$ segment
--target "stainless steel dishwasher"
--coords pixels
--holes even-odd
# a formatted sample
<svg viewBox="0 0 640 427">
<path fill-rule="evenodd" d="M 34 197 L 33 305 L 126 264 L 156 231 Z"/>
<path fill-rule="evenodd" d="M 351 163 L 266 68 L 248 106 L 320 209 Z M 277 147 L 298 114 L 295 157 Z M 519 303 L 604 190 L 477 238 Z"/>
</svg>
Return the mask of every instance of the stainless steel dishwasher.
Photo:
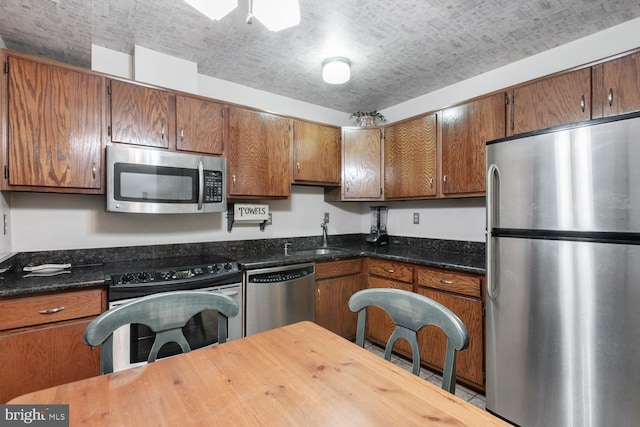
<svg viewBox="0 0 640 427">
<path fill-rule="evenodd" d="M 315 263 L 305 263 L 288 266 L 251 270 L 245 271 L 245 323 L 247 336 L 260 332 L 305 320 L 315 321 Z"/>
</svg>

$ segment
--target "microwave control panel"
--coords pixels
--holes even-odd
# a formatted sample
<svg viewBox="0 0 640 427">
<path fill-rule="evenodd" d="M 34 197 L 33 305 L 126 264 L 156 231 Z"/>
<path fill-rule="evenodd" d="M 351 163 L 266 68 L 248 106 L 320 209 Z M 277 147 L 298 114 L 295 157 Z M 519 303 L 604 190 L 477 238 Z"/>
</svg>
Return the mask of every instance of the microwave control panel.
<svg viewBox="0 0 640 427">
<path fill-rule="evenodd" d="M 219 203 L 223 201 L 223 171 L 204 170 L 204 203 Z"/>
</svg>

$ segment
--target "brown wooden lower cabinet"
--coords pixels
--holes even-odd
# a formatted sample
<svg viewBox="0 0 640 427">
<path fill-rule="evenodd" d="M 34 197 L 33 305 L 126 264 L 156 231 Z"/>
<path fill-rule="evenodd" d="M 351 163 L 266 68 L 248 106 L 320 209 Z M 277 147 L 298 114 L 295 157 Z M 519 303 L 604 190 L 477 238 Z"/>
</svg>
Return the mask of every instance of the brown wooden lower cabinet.
<svg viewBox="0 0 640 427">
<path fill-rule="evenodd" d="M 385 346 L 395 327 L 395 324 L 384 310 L 376 307 L 369 307 L 367 313 L 367 336 L 375 342 Z M 369 288 L 389 288 L 400 289 L 409 291 L 413 291 L 413 285 L 397 281 L 369 276 Z M 394 346 L 394 351 L 402 351 L 407 355 L 411 355 L 411 350 L 407 341 L 403 340 L 398 340 Z"/>
<path fill-rule="evenodd" d="M 368 288 L 396 288 L 419 293 L 444 305 L 454 312 L 467 327 L 470 337 L 469 349 L 458 353 L 456 373 L 459 381 L 478 390 L 484 390 L 484 330 L 482 288 L 483 278 L 479 276 L 451 271 L 377 259 L 368 259 Z M 436 371 L 442 371 L 446 348 L 445 333 L 435 326 L 427 326 L 418 333 L 418 340 L 422 364 Z M 376 343 L 385 345 L 395 326 L 390 317 L 380 308 L 369 308 L 367 315 L 367 337 Z M 399 340 L 394 347 L 394 351 L 405 356 L 412 357 L 410 348 L 406 340 Z"/>
<path fill-rule="evenodd" d="M 478 300 L 419 287 L 417 292 L 446 306 L 460 318 L 467 328 L 470 337 L 468 349 L 458 352 L 456 371 L 458 378 L 469 381 L 478 387 L 484 387 L 483 372 L 483 358 L 484 360 L 482 302 Z M 433 326 L 428 326 L 419 332 L 418 336 L 421 359 L 426 364 L 439 370 L 443 369 L 446 346 L 446 336 L 442 330 Z"/>
<path fill-rule="evenodd" d="M 94 289 L 39 296 L 0 300 L 0 311 L 2 315 L 0 322 L 0 402 L 3 403 L 17 396 L 34 391 L 94 376 L 99 375 L 99 360 L 100 352 L 98 348 L 93 349 L 84 343 L 83 338 L 84 331 L 93 318 L 101 312 L 103 307 L 102 290 Z"/>
<path fill-rule="evenodd" d="M 356 292 L 365 288 L 365 284 L 362 272 L 362 259 L 354 259 L 321 263 L 316 264 L 316 323 L 333 332 L 347 339 L 355 339 L 357 324 L 357 314 L 351 311 L 348 306 L 349 298 Z"/>
</svg>

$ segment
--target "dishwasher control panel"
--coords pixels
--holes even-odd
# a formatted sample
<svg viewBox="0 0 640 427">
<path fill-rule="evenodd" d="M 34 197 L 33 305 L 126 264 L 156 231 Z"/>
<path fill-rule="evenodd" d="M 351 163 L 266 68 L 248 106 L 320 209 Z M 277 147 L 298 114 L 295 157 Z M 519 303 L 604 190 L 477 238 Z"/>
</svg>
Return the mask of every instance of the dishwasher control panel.
<svg viewBox="0 0 640 427">
<path fill-rule="evenodd" d="M 309 266 L 307 267 L 283 271 L 269 272 L 251 275 L 248 278 L 249 283 L 275 283 L 292 281 L 306 277 L 315 273 L 315 266 Z"/>
</svg>

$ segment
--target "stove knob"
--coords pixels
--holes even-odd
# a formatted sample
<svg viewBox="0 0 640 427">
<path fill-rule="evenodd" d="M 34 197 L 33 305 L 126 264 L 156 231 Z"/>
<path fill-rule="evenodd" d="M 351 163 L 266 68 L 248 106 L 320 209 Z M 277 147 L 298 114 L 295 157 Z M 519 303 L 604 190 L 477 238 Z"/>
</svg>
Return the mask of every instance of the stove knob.
<svg viewBox="0 0 640 427">
<path fill-rule="evenodd" d="M 129 283 L 133 281 L 134 280 L 134 276 L 131 274 L 127 274 L 129 273 L 122 275 L 121 280 L 122 283 Z"/>
<path fill-rule="evenodd" d="M 233 267 L 231 263 L 226 263 L 224 264 L 224 268 L 227 272 L 228 271 L 232 270 Z"/>
<path fill-rule="evenodd" d="M 219 264 L 215 264 L 212 266 L 212 270 L 217 273 L 217 271 L 218 273 L 221 269 Z"/>
<path fill-rule="evenodd" d="M 142 272 L 138 274 L 138 279 L 142 281 L 148 281 L 151 277 L 150 273 L 146 272 Z"/>
</svg>

